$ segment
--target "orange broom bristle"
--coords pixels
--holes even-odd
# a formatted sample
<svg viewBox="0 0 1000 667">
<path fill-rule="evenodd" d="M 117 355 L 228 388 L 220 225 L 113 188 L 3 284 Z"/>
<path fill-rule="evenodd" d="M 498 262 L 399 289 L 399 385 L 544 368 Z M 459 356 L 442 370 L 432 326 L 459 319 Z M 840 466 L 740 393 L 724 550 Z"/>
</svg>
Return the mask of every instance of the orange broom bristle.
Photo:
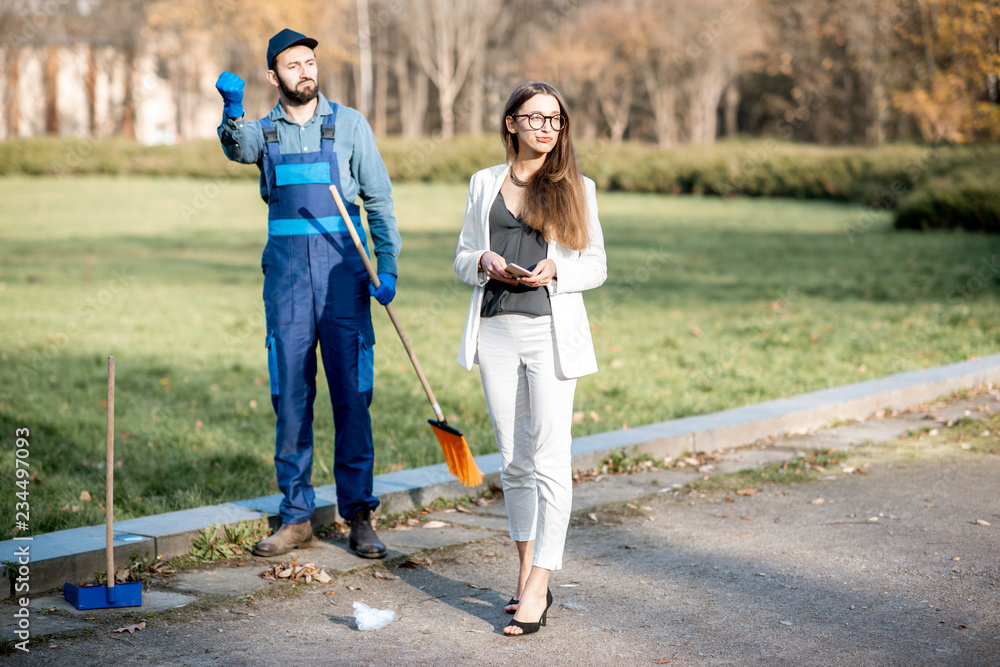
<svg viewBox="0 0 1000 667">
<path fill-rule="evenodd" d="M 483 482 L 483 474 L 475 462 L 468 444 L 463 436 L 448 432 L 432 424 L 433 430 L 442 448 L 449 472 L 456 477 L 465 485 L 471 487 L 477 486 Z"/>
</svg>

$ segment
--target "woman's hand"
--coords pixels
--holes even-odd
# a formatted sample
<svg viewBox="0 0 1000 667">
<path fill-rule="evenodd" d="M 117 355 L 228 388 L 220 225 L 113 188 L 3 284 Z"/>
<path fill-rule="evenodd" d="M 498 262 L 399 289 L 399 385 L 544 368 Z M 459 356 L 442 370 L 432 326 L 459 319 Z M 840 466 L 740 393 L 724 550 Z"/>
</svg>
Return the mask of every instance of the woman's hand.
<svg viewBox="0 0 1000 667">
<path fill-rule="evenodd" d="M 488 277 L 509 284 L 514 285 L 518 284 L 518 279 L 513 276 L 506 271 L 507 263 L 503 257 L 497 253 L 491 251 L 487 251 L 480 256 L 480 264 L 483 271 L 487 273 Z"/>
<path fill-rule="evenodd" d="M 541 287 L 547 285 L 556 275 L 556 265 L 554 261 L 550 259 L 544 259 L 537 263 L 530 277 L 522 277 L 517 280 L 518 283 L 529 287 Z"/>
</svg>

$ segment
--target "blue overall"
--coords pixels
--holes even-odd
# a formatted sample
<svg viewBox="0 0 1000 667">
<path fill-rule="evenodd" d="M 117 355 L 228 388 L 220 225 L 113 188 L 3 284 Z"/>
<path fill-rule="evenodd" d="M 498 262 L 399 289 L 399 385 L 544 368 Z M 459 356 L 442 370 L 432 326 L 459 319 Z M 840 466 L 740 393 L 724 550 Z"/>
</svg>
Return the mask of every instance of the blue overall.
<svg viewBox="0 0 1000 667">
<path fill-rule="evenodd" d="M 316 393 L 317 342 L 320 349 L 332 403 L 335 427 L 335 479 L 339 513 L 348 520 L 363 505 L 373 509 L 380 504 L 372 490 L 374 455 L 369 407 L 372 399 L 374 334 L 371 321 L 368 286 L 369 278 L 345 224 L 354 224 L 361 238 L 365 239 L 357 204 L 346 204 L 351 220 L 342 220 L 328 187 L 333 183 L 342 193 L 333 130 L 338 106 L 332 104 L 333 114 L 323 117 L 321 151 L 282 155 L 273 123 L 265 117 L 260 122 L 267 143 L 259 167 L 268 205 L 268 239 L 262 259 L 267 330 L 266 340 L 272 402 L 277 417 L 275 459 L 278 486 L 284 497 L 280 506 L 280 516 L 285 523 L 300 523 L 311 518 L 315 495 L 311 480 L 313 449 L 313 405 Z"/>
</svg>

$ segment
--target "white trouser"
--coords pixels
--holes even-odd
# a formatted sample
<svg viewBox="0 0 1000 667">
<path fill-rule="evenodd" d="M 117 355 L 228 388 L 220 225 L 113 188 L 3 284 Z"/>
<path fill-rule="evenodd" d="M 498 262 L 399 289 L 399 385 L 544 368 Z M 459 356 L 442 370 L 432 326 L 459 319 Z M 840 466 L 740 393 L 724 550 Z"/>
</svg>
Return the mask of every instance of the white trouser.
<svg viewBox="0 0 1000 667">
<path fill-rule="evenodd" d="M 478 337 L 478 357 L 484 392 L 502 462 L 502 483 L 511 536 L 516 541 L 536 540 L 532 565 L 551 570 L 560 570 L 572 503 L 571 428 L 576 379 L 564 379 L 558 367 L 551 316 L 532 317 L 514 314 L 482 318 Z"/>
</svg>

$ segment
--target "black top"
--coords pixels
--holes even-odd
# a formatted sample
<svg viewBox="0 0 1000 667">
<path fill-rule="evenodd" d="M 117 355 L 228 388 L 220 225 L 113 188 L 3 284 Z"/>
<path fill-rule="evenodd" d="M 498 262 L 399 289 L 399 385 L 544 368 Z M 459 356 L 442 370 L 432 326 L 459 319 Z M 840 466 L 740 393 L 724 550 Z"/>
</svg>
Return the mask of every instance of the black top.
<svg viewBox="0 0 1000 667">
<path fill-rule="evenodd" d="M 504 257 L 507 263 L 515 263 L 532 272 L 539 261 L 546 258 L 547 244 L 540 232 L 528 226 L 519 215 L 516 219 L 506 207 L 502 194 L 498 193 L 489 213 L 489 222 L 491 250 Z M 522 285 L 512 285 L 492 279 L 486 284 L 480 315 L 485 318 L 504 313 L 516 313 L 532 316 L 551 315 L 548 292 L 545 287 L 530 287 Z"/>
</svg>

